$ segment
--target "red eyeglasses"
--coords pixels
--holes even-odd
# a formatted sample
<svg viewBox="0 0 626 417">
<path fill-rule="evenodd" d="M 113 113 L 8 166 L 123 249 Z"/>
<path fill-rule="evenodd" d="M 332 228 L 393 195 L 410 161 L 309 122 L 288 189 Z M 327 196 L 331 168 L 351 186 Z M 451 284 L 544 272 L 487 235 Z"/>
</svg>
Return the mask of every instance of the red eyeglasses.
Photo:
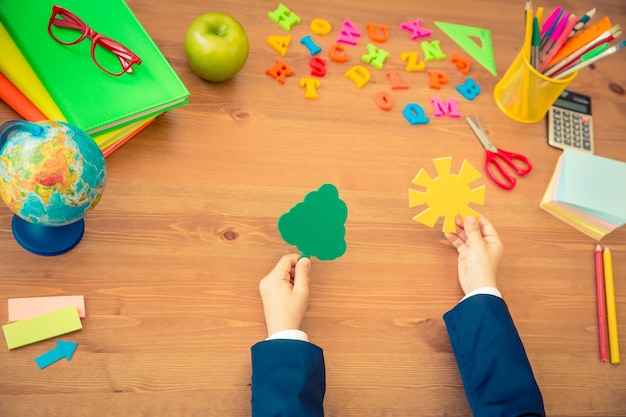
<svg viewBox="0 0 626 417">
<path fill-rule="evenodd" d="M 92 43 L 91 50 L 91 55 L 94 62 L 100 69 L 113 76 L 120 76 L 124 74 L 133 72 L 132 66 L 141 64 L 141 59 L 124 45 L 114 40 L 95 31 L 88 26 L 76 15 L 64 8 L 54 4 L 52 10 L 52 14 L 49 21 L 48 30 L 51 37 L 58 42 L 64 45 L 73 45 L 78 43 L 87 38 L 91 39 Z"/>
</svg>

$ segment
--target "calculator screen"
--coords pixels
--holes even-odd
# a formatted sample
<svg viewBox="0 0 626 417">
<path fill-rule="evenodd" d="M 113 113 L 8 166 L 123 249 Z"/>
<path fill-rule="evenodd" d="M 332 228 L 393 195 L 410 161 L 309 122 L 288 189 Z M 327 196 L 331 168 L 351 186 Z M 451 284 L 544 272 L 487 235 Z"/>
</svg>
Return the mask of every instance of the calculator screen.
<svg viewBox="0 0 626 417">
<path fill-rule="evenodd" d="M 581 103 L 576 102 L 569 100 L 565 100 L 560 98 L 556 100 L 555 105 L 570 110 L 580 113 L 589 114 L 590 112 L 588 106 Z"/>
</svg>

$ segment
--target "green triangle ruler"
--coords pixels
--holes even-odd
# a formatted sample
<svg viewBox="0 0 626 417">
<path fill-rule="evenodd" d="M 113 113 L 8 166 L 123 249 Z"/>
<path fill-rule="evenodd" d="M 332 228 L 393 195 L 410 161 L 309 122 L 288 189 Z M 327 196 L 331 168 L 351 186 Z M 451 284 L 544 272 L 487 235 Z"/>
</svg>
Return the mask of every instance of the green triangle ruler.
<svg viewBox="0 0 626 417">
<path fill-rule="evenodd" d="M 436 25 L 474 59 L 492 74 L 497 77 L 495 58 L 493 51 L 492 38 L 489 30 L 485 29 L 448 23 L 440 22 L 435 22 Z M 476 38 L 480 41 L 480 45 L 472 38 Z"/>
</svg>

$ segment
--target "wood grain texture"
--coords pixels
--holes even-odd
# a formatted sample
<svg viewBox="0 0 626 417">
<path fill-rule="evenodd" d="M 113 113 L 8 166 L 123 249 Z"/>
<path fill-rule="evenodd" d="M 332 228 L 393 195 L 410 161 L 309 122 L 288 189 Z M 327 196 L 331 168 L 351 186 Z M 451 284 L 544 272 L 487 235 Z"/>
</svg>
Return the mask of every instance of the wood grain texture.
<svg viewBox="0 0 626 417">
<path fill-rule="evenodd" d="M 456 254 L 441 233 L 441 220 L 433 230 L 410 220 L 419 210 L 408 208 L 407 188 L 421 167 L 434 175 L 433 158 L 452 156 L 454 173 L 465 158 L 482 172 L 484 152 L 463 119 L 432 117 L 430 97 L 457 98 L 462 115 L 478 115 L 498 146 L 527 154 L 535 166 L 512 193 L 498 189 L 485 176 L 476 182 L 487 186 L 486 204 L 475 208 L 495 224 L 506 246 L 498 282 L 521 334 L 550 416 L 626 416 L 626 367 L 599 363 L 592 240 L 538 208 L 560 152 L 547 146 L 545 122 L 523 126 L 499 112 L 492 97 L 493 87 L 521 47 L 524 2 L 480 0 L 462 3 L 455 0 L 366 2 L 358 0 L 291 0 L 285 4 L 303 19 L 290 33 L 292 41 L 285 59 L 295 71 L 283 86 L 265 74 L 279 55 L 266 44 L 267 36 L 287 34 L 266 17 L 278 2 L 133 0 L 127 1 L 192 93 L 189 104 L 166 113 L 107 159 L 108 185 L 101 203 L 86 219 L 85 239 L 70 253 L 54 258 L 37 257 L 22 250 L 11 236 L 11 211 L 0 205 L 0 322 L 6 323 L 8 297 L 85 295 L 87 316 L 83 330 L 66 337 L 79 343 L 74 359 L 39 370 L 32 359 L 55 346 L 52 340 L 11 351 L 0 349 L 0 416 L 244 417 L 250 414 L 250 346 L 266 336 L 258 283 L 280 256 L 295 249 L 282 241 L 276 227 L 277 218 L 322 183 L 335 184 L 349 209 L 346 255 L 332 262 L 314 262 L 311 301 L 303 329 L 326 353 L 328 387 L 325 405 L 327 416 L 469 416 L 470 412 L 441 316 L 462 297 L 456 278 Z M 484 90 L 474 101 L 465 101 L 453 88 L 466 79 L 448 60 L 427 62 L 427 69 L 448 72 L 451 81 L 439 92 L 428 88 L 427 72 L 405 73 L 400 53 L 420 49 L 399 24 L 420 18 L 448 55 L 462 50 L 434 26 L 436 20 L 490 29 L 499 73 L 495 78 L 474 61 L 469 74 Z M 186 62 L 182 44 L 186 28 L 195 17 L 207 11 L 225 11 L 239 20 L 249 33 L 251 50 L 247 65 L 233 80 L 219 84 L 206 83 L 193 74 Z M 619 53 L 582 72 L 569 89 L 592 96 L 597 154 L 626 161 L 626 53 Z M 329 63 L 316 100 L 305 100 L 299 79 L 308 76 L 309 52 L 298 42 L 318 16 L 334 25 L 330 36 L 315 39 L 327 52 L 346 16 L 365 32 L 358 46 L 347 49 L 351 57 L 346 64 Z M 381 71 L 371 67 L 372 81 L 359 90 L 343 73 L 360 62 L 368 40 L 364 28 L 368 22 L 390 25 L 390 39 L 383 47 L 392 54 Z M 619 333 L 626 347 L 626 230 L 619 229 L 603 241 L 613 252 Z M 616 23 L 626 24 L 626 8 L 621 0 L 606 0 L 585 4 L 571 0 L 533 2 L 549 11 L 558 5 L 581 14 L 595 5 Z M 410 101 L 422 105 L 432 120 L 425 126 L 410 126 L 401 111 Z M 391 91 L 385 71 L 397 69 L 412 88 Z M 380 91 L 390 92 L 396 104 L 388 113 L 375 108 L 374 97 Z M 9 107 L 0 102 L 0 123 L 18 117 Z M 625 184 L 616 184 L 616 192 L 624 192 Z"/>
</svg>

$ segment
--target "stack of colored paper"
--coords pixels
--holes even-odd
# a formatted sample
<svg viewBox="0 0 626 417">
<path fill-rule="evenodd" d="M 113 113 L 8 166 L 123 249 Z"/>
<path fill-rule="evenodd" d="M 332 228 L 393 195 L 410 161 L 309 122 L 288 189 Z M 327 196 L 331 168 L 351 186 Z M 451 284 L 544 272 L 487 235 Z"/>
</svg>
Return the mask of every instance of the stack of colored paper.
<svg viewBox="0 0 626 417">
<path fill-rule="evenodd" d="M 571 226 L 598 241 L 611 232 L 626 223 L 626 195 L 620 187 L 626 183 L 626 162 L 619 161 L 570 149 L 565 149 L 559 159 L 554 174 L 540 203 L 540 207 Z"/>
<path fill-rule="evenodd" d="M 0 97 L 19 113 L 24 119 L 32 121 L 47 120 L 65 121 L 80 128 L 92 136 L 105 155 L 109 155 L 165 111 L 187 103 L 189 93 L 180 79 L 124 0 L 106 0 L 95 2 L 87 2 L 80 0 L 64 0 L 63 6 L 81 19 L 90 28 L 120 43 L 139 56 L 142 62 L 132 66 L 132 71 L 116 76 L 103 71 L 96 63 L 99 45 L 92 56 L 92 40 L 88 36 L 74 44 L 65 45 L 54 39 L 49 32 L 49 23 L 55 14 L 52 9 L 57 0 L 30 0 L 26 11 L 23 0 L 3 0 L 0 10 L 0 43 L 2 47 L 0 58 Z M 64 29 L 73 32 L 71 36 L 79 37 L 81 29 Z"/>
</svg>

